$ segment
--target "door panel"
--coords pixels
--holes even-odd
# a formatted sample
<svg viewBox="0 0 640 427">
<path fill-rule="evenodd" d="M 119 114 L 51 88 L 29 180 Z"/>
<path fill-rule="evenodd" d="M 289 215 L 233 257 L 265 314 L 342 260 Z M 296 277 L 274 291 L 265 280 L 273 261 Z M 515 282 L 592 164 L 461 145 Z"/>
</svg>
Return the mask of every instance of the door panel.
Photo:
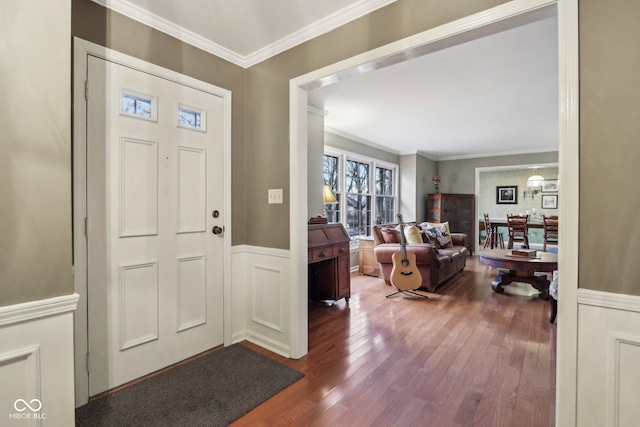
<svg viewBox="0 0 640 427">
<path fill-rule="evenodd" d="M 223 343 L 223 235 L 213 235 L 210 228 L 223 225 L 223 159 L 218 154 L 223 152 L 223 100 L 218 96 L 101 59 L 90 56 L 88 62 L 87 146 L 88 288 L 89 350 L 90 354 L 89 393 L 95 395 Z M 211 214 L 215 209 L 221 213 L 216 219 Z"/>
</svg>

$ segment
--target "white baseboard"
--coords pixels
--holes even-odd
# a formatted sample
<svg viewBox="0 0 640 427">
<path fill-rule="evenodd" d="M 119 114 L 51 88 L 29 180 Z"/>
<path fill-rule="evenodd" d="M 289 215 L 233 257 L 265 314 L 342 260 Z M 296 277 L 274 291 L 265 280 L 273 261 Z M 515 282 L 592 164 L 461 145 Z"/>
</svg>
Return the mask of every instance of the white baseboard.
<svg viewBox="0 0 640 427">
<path fill-rule="evenodd" d="M 0 414 L 1 419 L 23 425 L 69 426 L 75 424 L 74 375 L 73 313 L 77 306 L 79 295 L 74 294 L 54 298 L 0 307 L 0 378 L 0 401 L 5 403 L 10 412 Z"/>
</svg>

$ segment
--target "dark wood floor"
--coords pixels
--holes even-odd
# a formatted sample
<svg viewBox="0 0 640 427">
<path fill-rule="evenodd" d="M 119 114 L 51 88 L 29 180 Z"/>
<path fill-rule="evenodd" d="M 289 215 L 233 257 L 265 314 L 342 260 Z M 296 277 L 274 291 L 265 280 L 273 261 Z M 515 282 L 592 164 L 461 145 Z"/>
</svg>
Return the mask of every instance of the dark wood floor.
<svg viewBox="0 0 640 427">
<path fill-rule="evenodd" d="M 475 256 L 468 260 L 465 270 L 425 299 L 398 295 L 387 300 L 384 296 L 394 291 L 380 279 L 352 274 L 352 298 L 347 306 L 344 299 L 333 306 L 312 302 L 309 309 L 309 354 L 298 360 L 286 359 L 249 343 L 244 344 L 305 373 L 305 377 L 235 422 L 232 426 L 477 426 L 554 426 L 555 397 L 556 326 L 548 322 L 550 311 L 549 303 L 532 296 L 497 294 L 491 290 L 490 283 L 496 273 L 495 269 L 482 265 Z"/>
</svg>

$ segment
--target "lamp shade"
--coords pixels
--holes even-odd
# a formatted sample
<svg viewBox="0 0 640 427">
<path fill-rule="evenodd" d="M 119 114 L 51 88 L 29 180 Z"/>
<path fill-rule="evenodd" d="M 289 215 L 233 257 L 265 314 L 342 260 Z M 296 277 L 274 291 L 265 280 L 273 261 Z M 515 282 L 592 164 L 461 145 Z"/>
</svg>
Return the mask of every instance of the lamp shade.
<svg viewBox="0 0 640 427">
<path fill-rule="evenodd" d="M 527 182 L 527 186 L 530 187 L 540 187 L 542 186 L 544 182 L 544 178 L 540 175 L 533 175 L 528 178 Z"/>
<path fill-rule="evenodd" d="M 324 183 L 323 188 L 323 199 L 324 203 L 338 203 L 338 201 L 334 195 L 329 185 Z"/>
</svg>

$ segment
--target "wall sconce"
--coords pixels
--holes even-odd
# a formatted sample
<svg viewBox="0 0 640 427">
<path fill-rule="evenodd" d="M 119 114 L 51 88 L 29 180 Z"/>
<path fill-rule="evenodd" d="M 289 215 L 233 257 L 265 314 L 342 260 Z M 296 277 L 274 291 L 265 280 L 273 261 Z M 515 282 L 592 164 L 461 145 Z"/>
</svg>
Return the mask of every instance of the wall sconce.
<svg viewBox="0 0 640 427">
<path fill-rule="evenodd" d="M 536 173 L 537 169 L 534 169 L 534 174 L 527 179 L 527 189 L 523 192 L 523 196 L 525 199 L 528 195 L 533 199 L 535 195 L 541 192 L 542 187 L 544 183 L 544 178 Z"/>
<path fill-rule="evenodd" d="M 441 179 L 439 175 L 437 175 L 433 177 L 432 182 L 435 186 L 435 194 L 438 194 L 439 192 L 439 185 L 441 181 Z"/>
</svg>

